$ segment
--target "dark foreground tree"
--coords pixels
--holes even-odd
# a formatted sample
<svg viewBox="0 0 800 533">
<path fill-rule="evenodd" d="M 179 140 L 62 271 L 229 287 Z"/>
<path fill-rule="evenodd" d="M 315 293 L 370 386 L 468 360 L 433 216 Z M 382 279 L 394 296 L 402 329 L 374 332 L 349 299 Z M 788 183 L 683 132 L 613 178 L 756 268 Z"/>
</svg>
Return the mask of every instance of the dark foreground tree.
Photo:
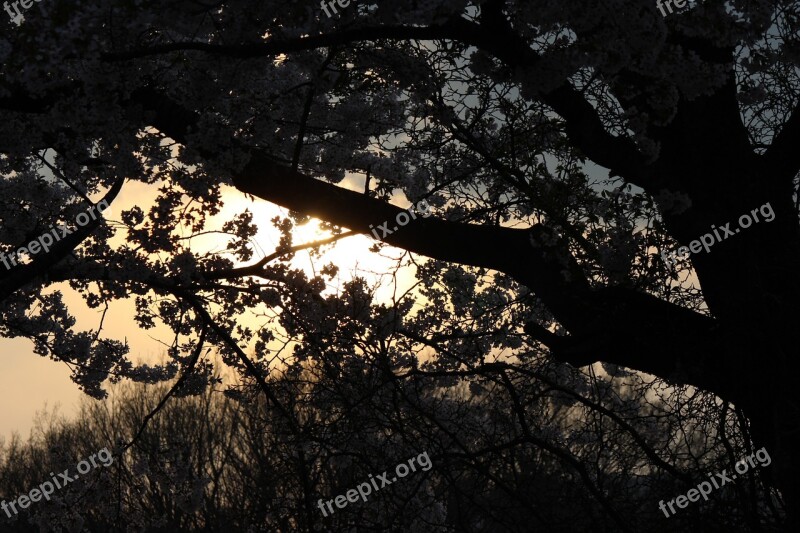
<svg viewBox="0 0 800 533">
<path fill-rule="evenodd" d="M 638 500 L 636 487 L 605 487 L 590 466 L 609 474 L 621 472 L 625 447 L 607 450 L 599 428 L 593 442 L 566 440 L 531 422 L 539 399 L 570 393 L 585 413 L 571 412 L 570 423 L 607 425 L 631 437 L 642 458 L 633 468 L 645 476 L 667 475 L 682 482 L 666 499 L 685 491 L 753 446 L 769 449 L 774 465 L 736 483 L 736 491 L 755 493 L 756 477 L 777 489 L 736 509 L 731 527 L 758 529 L 786 503 L 789 524 L 796 525 L 800 498 L 800 409 L 795 393 L 800 240 L 798 221 L 800 15 L 797 2 L 783 0 L 708 1 L 663 14 L 651 0 L 352 3 L 328 17 L 315 2 L 94 2 L 86 6 L 55 0 L 4 33 L 0 92 L 3 212 L 0 239 L 7 253 L 32 241 L 56 223 L 74 220 L 101 192 L 110 203 L 134 181 L 159 190 L 153 208 L 125 210 L 113 225 L 98 218 L 17 267 L 1 271 L 2 335 L 33 338 L 39 353 L 72 362 L 77 383 L 97 397 L 109 373 L 143 381 L 171 378 L 182 367 L 189 390 L 199 390 L 212 371 L 200 358 L 203 345 L 221 346 L 226 363 L 252 375 L 297 442 L 325 426 L 303 414 L 316 382 L 344 387 L 355 365 L 382 390 L 408 395 L 410 379 L 434 398 L 440 388 L 500 386 L 504 408 L 516 420 L 492 442 L 462 442 L 474 454 L 488 446 L 544 450 L 560 459 L 614 529 L 640 528 L 644 522 L 621 502 Z M 366 284 L 356 279 L 334 295 L 324 285 L 337 271 L 328 267 L 312 280 L 288 267 L 292 225 L 304 214 L 332 223 L 334 239 L 378 229 L 386 243 L 432 259 L 405 258 L 417 266 L 420 299 L 415 309 L 410 295 L 398 296 L 392 305 L 376 304 Z M 42 288 L 68 281 L 94 308 L 119 298 L 136 298 L 139 327 L 161 320 L 175 330 L 172 365 L 133 368 L 124 343 L 76 330 L 60 295 Z M 246 212 L 225 225 L 232 256 L 195 252 L 177 226 L 190 235 L 204 233 L 207 216 L 219 212 L 223 184 L 293 210 L 292 218 L 278 223 L 286 236 L 275 253 L 248 265 L 253 227 Z M 402 210 L 388 202 L 399 191 L 415 204 L 424 198 L 434 210 L 394 230 Z M 241 314 L 268 307 L 268 326 L 256 330 L 238 323 Z M 365 177 L 363 194 L 339 186 L 347 171 Z M 308 485 L 300 528 L 317 522 Z M 300 447 L 295 463 L 313 481 L 313 462 Z M 699 240 L 688 259 L 670 260 L 671 251 Z M 507 466 L 522 477 L 528 466 L 512 459 Z M 312 368 L 326 378 L 306 382 L 302 372 Z M 665 398 L 648 413 L 642 409 L 659 394 Z M 676 527 L 677 517 L 661 517 L 665 528 Z M 241 349 L 256 340 L 254 358 Z M 740 428 L 730 446 L 730 423 Z M 115 233 L 127 244 L 109 244 Z"/>
<path fill-rule="evenodd" d="M 635 471 L 644 458 L 634 435 L 651 437 L 646 426 L 635 420 L 636 432 L 622 432 L 587 409 L 564 416 L 573 409 L 568 393 L 530 404 L 529 423 L 550 428 L 549 440 L 569 440 L 586 457 L 596 457 L 597 464 L 564 469 L 564 455 L 554 447 L 505 444 L 518 416 L 504 406 L 505 387 L 462 393 L 431 393 L 425 377 L 410 378 L 402 389 L 377 391 L 355 368 L 334 380 L 309 371 L 307 378 L 316 385 L 302 411 L 307 418 L 325 422 L 294 440 L 284 418 L 273 414 L 258 391 L 231 398 L 209 389 L 200 395 L 173 399 L 150 418 L 169 387 L 117 386 L 112 406 L 86 399 L 75 421 L 50 414 L 39 418 L 28 441 L 15 437 L 0 445 L 0 497 L 7 503 L 52 477 L 48 472 L 66 472 L 73 477 L 78 462 L 114 442 L 140 436 L 125 455 L 103 463 L 39 501 L 0 517 L 3 532 L 80 531 L 218 532 L 231 531 L 291 532 L 303 528 L 308 487 L 324 501 L 342 495 L 388 470 L 391 481 L 397 465 L 414 456 L 422 462 L 415 472 L 339 510 L 320 512 L 319 500 L 314 502 L 314 529 L 431 532 L 464 531 L 529 531 L 533 523 L 551 532 L 618 531 L 620 527 L 608 514 L 611 509 L 626 516 L 623 529 L 669 531 L 737 531 L 743 515 L 732 510 L 757 504 L 757 493 L 722 490 L 702 510 L 660 525 L 653 501 L 681 489 L 672 479 Z M 580 477 L 587 474 L 605 493 L 598 499 L 585 489 Z M 308 463 L 298 465 L 298 446 L 302 446 Z M 609 382 L 597 381 L 594 386 L 612 391 Z M 658 424 L 655 433 L 671 431 L 667 424 Z M 393 432 L 378 433 L 372 428 L 389 426 Z M 702 444 L 702 430 L 689 437 Z M 520 395 L 529 393 L 529 386 L 519 386 Z M 335 420 L 336 408 L 348 413 Z M 369 398 L 355 407 L 353 398 Z"/>
</svg>

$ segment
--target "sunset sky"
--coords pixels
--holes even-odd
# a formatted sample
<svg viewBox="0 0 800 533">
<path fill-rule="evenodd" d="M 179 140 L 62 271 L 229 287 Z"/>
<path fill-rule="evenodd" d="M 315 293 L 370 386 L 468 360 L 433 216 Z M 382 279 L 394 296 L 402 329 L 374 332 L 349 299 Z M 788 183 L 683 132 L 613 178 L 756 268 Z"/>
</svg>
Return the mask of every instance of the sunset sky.
<svg viewBox="0 0 800 533">
<path fill-rule="evenodd" d="M 60 413 L 70 416 L 76 411 L 83 394 L 70 379 L 70 370 L 66 364 L 33 354 L 30 340 L 1 338 L 0 351 L 4 359 L 4 372 L 0 374 L 0 403 L 3 407 L 0 419 L 0 438 L 8 438 L 14 431 L 26 438 L 35 422 L 36 414 L 46 408 L 51 412 L 57 405 Z M 373 272 L 388 272 L 401 251 L 387 246 L 380 255 L 368 251 L 374 241 L 366 236 L 357 235 L 341 240 L 321 258 L 312 260 L 308 251 L 298 252 L 292 264 L 304 269 L 309 276 L 323 265 L 332 262 L 339 266 L 339 282 L 347 281 L 355 271 L 370 280 L 379 279 Z M 112 304 L 104 325 L 104 335 L 120 340 L 127 339 L 132 361 L 157 362 L 165 350 L 164 342 L 170 342 L 171 333 L 163 326 L 146 331 L 141 331 L 133 320 L 134 299 Z M 225 189 L 225 206 L 219 215 L 211 219 L 210 227 L 219 228 L 223 221 L 249 208 L 260 231 L 253 241 L 255 254 L 252 263 L 275 250 L 280 234 L 269 221 L 275 216 L 285 216 L 288 211 L 261 200 L 251 200 L 234 189 Z M 138 205 L 147 212 L 156 187 L 128 181 L 106 215 L 109 220 L 119 220 L 119 211 Z M 103 309 L 88 309 L 78 295 L 65 284 L 61 287 L 66 300 L 77 319 L 76 329 L 97 328 Z M 326 238 L 329 234 L 319 231 L 317 220 L 312 221 L 294 230 L 295 245 Z M 226 242 L 218 235 L 193 238 L 193 250 L 223 249 Z M 413 271 L 407 267 L 398 275 L 399 291 L 413 284 Z M 363 190 L 363 179 L 351 176 L 339 185 L 356 190 Z M 390 298 L 393 288 L 387 284 L 378 293 L 384 298 Z M 407 202 L 401 196 L 394 200 L 395 205 L 406 206 Z"/>
</svg>

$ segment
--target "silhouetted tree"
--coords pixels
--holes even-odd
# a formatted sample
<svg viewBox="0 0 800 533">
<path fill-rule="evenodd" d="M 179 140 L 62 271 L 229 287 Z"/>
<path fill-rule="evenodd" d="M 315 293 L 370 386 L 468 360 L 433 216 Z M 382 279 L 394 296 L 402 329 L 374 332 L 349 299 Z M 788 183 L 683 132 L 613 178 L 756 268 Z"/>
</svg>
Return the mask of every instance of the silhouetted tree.
<svg viewBox="0 0 800 533">
<path fill-rule="evenodd" d="M 639 472 L 668 500 L 757 446 L 766 446 L 776 465 L 732 486 L 743 502 L 712 527 L 758 529 L 786 503 L 789 527 L 798 525 L 800 417 L 795 391 L 800 244 L 797 193 L 800 150 L 798 4 L 790 0 L 706 1 L 664 16 L 651 0 L 356 2 L 327 18 L 315 2 L 93 2 L 87 5 L 50 0 L 46 15 L 33 10 L 0 41 L 0 165 L 3 208 L 0 240 L 7 255 L 61 222 L 71 222 L 101 196 L 110 203 L 132 184 L 149 184 L 158 195 L 151 207 L 125 210 L 113 224 L 99 217 L 13 269 L 0 268 L 1 334 L 31 338 L 38 353 L 71 362 L 77 384 L 99 398 L 109 374 L 149 382 L 184 376 L 183 393 L 200 392 L 214 373 L 201 350 L 217 345 L 226 363 L 252 378 L 295 447 L 285 463 L 300 480 L 297 513 L 284 527 L 313 528 L 315 452 L 300 445 L 311 435 L 335 439 L 341 448 L 364 432 L 394 436 L 428 432 L 442 450 L 456 443 L 470 460 L 469 476 L 452 480 L 468 493 L 505 466 L 514 484 L 481 494 L 483 507 L 514 494 L 522 514 L 502 513 L 503 528 L 546 525 L 569 504 L 535 511 L 538 454 L 546 454 L 562 468 L 547 475 L 573 477 L 576 507 L 611 530 L 652 529 L 648 511 L 657 507 L 624 473 Z M 381 227 L 383 242 L 410 252 L 401 261 L 417 268 L 418 285 L 389 304 L 376 302 L 371 288 L 357 278 L 336 291 L 325 288 L 338 274 L 330 265 L 311 278 L 287 264 L 304 245 L 293 244 L 291 230 L 305 216 L 319 217 L 334 231 L 326 243 Z M 66 281 L 94 308 L 119 299 L 134 298 L 141 329 L 160 321 L 175 330 L 172 361 L 157 368 L 131 365 L 124 342 L 77 330 L 60 292 L 42 289 Z M 275 222 L 285 236 L 274 253 L 255 261 L 248 240 L 256 233 L 248 211 L 217 228 L 228 235 L 226 254 L 197 252 L 188 245 L 223 204 L 223 185 L 288 208 L 292 216 Z M 490 398 L 504 425 L 482 420 L 466 442 L 447 435 L 462 420 L 437 408 L 439 394 Z M 395 230 L 400 192 L 415 205 L 423 199 L 434 208 Z M 688 518 L 703 524 L 713 512 L 704 502 L 672 518 L 652 517 L 666 531 Z M 366 400 L 394 406 L 396 419 L 372 426 L 361 409 Z M 718 235 L 716 244 L 674 264 L 664 256 L 705 236 Z M 267 308 L 264 328 L 247 327 L 240 316 Z M 556 397 L 567 404 L 542 426 L 534 424 Z M 454 527 L 483 528 L 471 505 Z M 347 172 L 363 177 L 363 193 L 339 185 Z M 760 221 L 738 232 L 725 225 L 761 214 Z M 781 492 L 755 497 L 761 479 Z"/>
</svg>

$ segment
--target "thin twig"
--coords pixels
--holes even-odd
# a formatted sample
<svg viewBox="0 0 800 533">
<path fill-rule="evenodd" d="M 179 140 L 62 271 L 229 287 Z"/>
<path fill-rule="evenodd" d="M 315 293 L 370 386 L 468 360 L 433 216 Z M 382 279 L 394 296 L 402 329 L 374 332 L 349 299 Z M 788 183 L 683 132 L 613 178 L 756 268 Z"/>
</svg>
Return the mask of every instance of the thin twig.
<svg viewBox="0 0 800 533">
<path fill-rule="evenodd" d="M 150 420 L 159 412 L 173 395 L 184 383 L 194 368 L 198 360 L 202 350 L 208 325 L 204 321 L 196 349 L 194 351 L 184 371 L 180 377 L 155 408 L 144 419 L 139 429 L 136 434 L 129 443 L 128 443 L 120 450 L 118 455 L 120 456 L 135 443 L 142 434 Z"/>
</svg>

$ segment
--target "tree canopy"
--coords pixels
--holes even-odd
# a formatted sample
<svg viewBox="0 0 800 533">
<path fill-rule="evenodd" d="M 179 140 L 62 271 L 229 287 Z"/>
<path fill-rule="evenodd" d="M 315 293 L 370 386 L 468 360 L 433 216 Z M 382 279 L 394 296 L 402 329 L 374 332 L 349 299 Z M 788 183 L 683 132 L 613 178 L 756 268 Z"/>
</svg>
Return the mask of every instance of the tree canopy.
<svg viewBox="0 0 800 533">
<path fill-rule="evenodd" d="M 37 353 L 72 364 L 74 381 L 93 397 L 104 398 L 107 382 L 125 379 L 147 383 L 174 380 L 177 395 L 196 394 L 215 384 L 213 363 L 203 354 L 212 346 L 249 384 L 228 392 L 245 403 L 254 386 L 281 424 L 275 436 L 295 445 L 292 459 L 302 495 L 288 529 L 326 528 L 314 495 L 345 487 L 319 474 L 340 456 L 383 441 L 389 467 L 403 459 L 413 441 L 430 451 L 439 484 L 414 502 L 437 497 L 448 513 L 430 513 L 430 525 L 473 531 L 544 529 L 570 531 L 569 505 L 546 491 L 543 479 L 558 477 L 561 494 L 606 530 L 759 529 L 797 525 L 800 410 L 795 392 L 800 250 L 797 189 L 800 166 L 800 5 L 791 0 L 705 0 L 663 15 L 653 0 L 352 2 L 328 17 L 317 2 L 45 0 L 0 37 L 0 243 L 7 256 L 105 199 L 112 209 L 0 273 L 0 334 L 32 339 Z M 415 269 L 416 285 L 388 302 L 376 298 L 374 284 L 357 276 L 332 289 L 341 272 L 332 264 L 311 275 L 289 264 L 296 253 L 332 246 L 354 233 L 369 234 L 423 200 L 431 210 L 382 236 L 373 253 L 387 245 L 406 251 L 399 264 Z M 135 302 L 135 327 L 168 326 L 174 334 L 164 365 L 135 365 L 124 340 L 78 328 L 62 293 L 69 287 L 95 309 L 120 299 Z M 669 518 L 658 511 L 658 500 L 670 499 L 763 445 L 775 461 L 715 497 Z M 245 210 L 216 227 L 210 221 L 225 205 L 228 187 L 290 211 L 274 222 L 284 238 L 263 258 L 253 254 L 253 214 Z M 331 234 L 320 243 L 297 243 L 293 231 L 310 216 L 322 221 Z M 114 212 L 114 205 L 138 184 L 152 191 L 152 204 Z M 198 251 L 191 237 L 218 232 L 225 250 Z M 383 524 L 378 517 L 355 515 L 336 527 Z M 445 469 L 456 460 L 470 473 L 458 479 Z M 460 492 L 475 495 L 476 507 L 461 506 Z M 593 525 L 572 516 L 577 531 Z M 714 246 L 691 247 L 708 235 Z M 242 317 L 260 313 L 258 325 Z"/>
</svg>

